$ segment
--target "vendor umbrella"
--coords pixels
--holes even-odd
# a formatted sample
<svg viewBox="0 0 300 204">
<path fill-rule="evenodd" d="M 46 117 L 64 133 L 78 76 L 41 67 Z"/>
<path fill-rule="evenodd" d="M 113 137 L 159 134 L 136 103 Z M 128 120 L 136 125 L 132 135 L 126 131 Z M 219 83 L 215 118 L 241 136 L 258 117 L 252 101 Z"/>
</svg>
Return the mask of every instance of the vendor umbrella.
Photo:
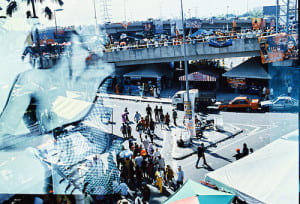
<svg viewBox="0 0 300 204">
<path fill-rule="evenodd" d="M 121 151 L 119 155 L 121 159 L 122 158 L 128 158 L 132 156 L 133 154 L 133 152 L 129 150 L 125 150 Z"/>
<path fill-rule="evenodd" d="M 189 197 L 179 200 L 169 203 L 170 204 L 207 204 L 216 203 L 216 199 L 215 196 L 207 195 L 194 195 L 196 196 Z M 219 204 L 226 203 L 231 203 L 229 202 L 233 199 L 232 198 L 228 198 L 228 196 L 218 196 L 217 203 L 221 203 Z"/>
<path fill-rule="evenodd" d="M 164 204 L 168 204 L 172 203 L 173 204 L 187 203 L 208 204 L 214 203 L 221 204 L 230 204 L 234 197 L 232 194 L 216 190 L 206 186 L 198 182 L 193 181 L 189 179 L 181 187 L 164 202 Z"/>
</svg>

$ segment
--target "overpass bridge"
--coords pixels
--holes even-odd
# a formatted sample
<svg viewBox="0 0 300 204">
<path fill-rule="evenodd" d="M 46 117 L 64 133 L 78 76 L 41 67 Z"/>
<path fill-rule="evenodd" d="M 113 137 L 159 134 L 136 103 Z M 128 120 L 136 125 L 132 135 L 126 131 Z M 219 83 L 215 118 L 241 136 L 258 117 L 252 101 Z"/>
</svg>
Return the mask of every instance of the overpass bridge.
<svg viewBox="0 0 300 204">
<path fill-rule="evenodd" d="M 183 45 L 171 45 L 167 46 L 137 49 L 123 50 L 111 52 L 104 52 L 103 58 L 105 62 L 113 63 L 118 67 L 143 64 L 163 63 L 175 61 L 182 61 L 184 54 Z M 246 38 L 244 39 L 234 39 L 232 45 L 227 47 L 219 48 L 209 46 L 208 42 L 198 42 L 194 44 L 186 44 L 187 50 L 187 60 L 215 59 L 218 58 L 243 57 L 259 56 L 260 54 L 259 50 L 260 50 L 259 44 L 257 38 Z"/>
</svg>

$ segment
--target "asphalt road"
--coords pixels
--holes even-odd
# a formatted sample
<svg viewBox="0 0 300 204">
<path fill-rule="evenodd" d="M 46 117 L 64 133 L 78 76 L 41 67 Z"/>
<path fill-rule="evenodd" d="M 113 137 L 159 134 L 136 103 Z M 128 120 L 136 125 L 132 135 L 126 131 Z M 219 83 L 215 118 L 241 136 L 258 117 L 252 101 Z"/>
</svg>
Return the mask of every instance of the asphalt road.
<svg viewBox="0 0 300 204">
<path fill-rule="evenodd" d="M 209 148 L 206 152 L 206 159 L 210 167 L 211 168 L 202 168 L 196 169 L 195 164 L 197 156 L 193 155 L 182 160 L 174 160 L 172 157 L 172 148 L 175 143 L 172 136 L 172 131 L 162 129 L 158 126 L 155 133 L 160 137 L 154 140 L 155 144 L 160 150 L 165 160 L 166 164 L 169 164 L 176 171 L 178 165 L 181 165 L 185 173 L 185 179 L 192 179 L 196 181 L 203 180 L 205 176 L 208 172 L 222 167 L 235 160 L 233 156 L 236 148 L 242 148 L 243 143 L 247 143 L 249 147 L 253 148 L 255 151 L 281 136 L 297 129 L 298 129 L 298 113 L 277 113 L 273 112 L 269 113 L 256 113 L 234 112 L 221 112 L 218 114 L 209 115 L 209 117 L 217 117 L 223 119 L 224 124 L 243 129 L 244 132 L 231 139 L 229 139 L 221 143 L 214 147 Z M 146 115 L 146 110 L 147 103 L 136 101 L 109 99 L 104 99 L 104 105 L 113 107 L 113 121 L 117 122 L 108 129 L 108 132 L 113 131 L 114 134 L 121 136 L 120 128 L 121 124 L 121 115 L 127 106 L 129 113 L 129 119 L 133 122 L 134 112 L 139 111 L 142 115 Z M 165 193 L 161 194 L 159 192 L 154 186 L 148 185 L 151 189 L 151 203 L 162 203 L 173 192 L 169 189 L 166 189 Z M 150 103 L 151 107 L 154 108 L 156 104 L 163 107 L 164 113 L 168 112 L 171 116 L 172 109 L 171 105 L 156 103 Z M 133 134 L 134 137 L 138 138 L 138 134 L 135 130 L 135 124 L 132 124 Z M 178 112 L 179 119 L 183 117 L 183 111 Z M 31 164 L 32 168 L 36 168 L 39 164 Z M 43 178 L 43 171 L 38 172 L 42 175 L 39 177 Z M 182 120 L 178 120 L 178 124 L 182 124 Z M 35 186 L 27 187 L 35 190 Z M 20 163 L 20 169 L 24 163 Z M 135 140 L 140 143 L 139 139 Z"/>
<path fill-rule="evenodd" d="M 209 172 L 222 167 L 230 163 L 235 161 L 234 155 L 236 147 L 242 149 L 243 143 L 247 144 L 249 148 L 253 148 L 255 151 L 259 149 L 287 133 L 298 129 L 298 113 L 278 113 L 274 112 L 264 113 L 228 112 L 221 112 L 218 114 L 212 114 L 208 117 L 217 117 L 223 119 L 224 124 L 243 129 L 243 133 L 240 134 L 217 145 L 206 150 L 206 159 L 209 167 L 203 167 L 196 169 L 195 164 L 197 157 L 195 154 L 182 160 L 174 160 L 172 157 L 172 146 L 175 145 L 172 139 L 172 131 L 162 130 L 157 126 L 156 133 L 161 138 L 155 140 L 156 145 L 160 150 L 165 160 L 166 164 L 170 164 L 175 171 L 177 170 L 177 166 L 181 165 L 185 173 L 185 179 L 192 179 L 196 181 L 203 180 L 206 174 Z M 131 101 L 110 99 L 105 102 L 108 104 L 113 104 L 114 110 L 114 121 L 116 121 L 116 125 L 114 125 L 114 133 L 121 136 L 120 128 L 121 124 L 121 114 L 127 106 L 129 113 L 129 119 L 133 121 L 135 111 L 139 111 L 144 116 L 146 113 L 145 109 L 148 103 L 136 101 Z M 173 192 L 168 189 L 162 196 L 155 187 L 151 187 L 151 203 L 161 203 Z M 150 106 L 154 109 L 155 105 L 163 105 L 164 113 L 169 112 L 170 115 L 172 111 L 172 106 L 170 105 L 155 103 L 150 103 Z M 178 112 L 179 119 L 178 124 L 182 123 L 181 122 L 180 118 L 183 118 L 183 112 Z M 134 138 L 138 135 L 136 131 L 134 131 L 136 125 L 132 125 Z M 140 142 L 138 138 L 137 140 L 138 144 Z M 200 164 L 201 165 L 203 161 L 201 159 Z"/>
</svg>

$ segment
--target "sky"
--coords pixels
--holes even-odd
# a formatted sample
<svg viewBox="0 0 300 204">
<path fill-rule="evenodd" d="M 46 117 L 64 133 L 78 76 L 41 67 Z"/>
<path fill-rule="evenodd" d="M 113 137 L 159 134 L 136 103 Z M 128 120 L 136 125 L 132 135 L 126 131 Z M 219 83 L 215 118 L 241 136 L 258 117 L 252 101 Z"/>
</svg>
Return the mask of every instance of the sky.
<svg viewBox="0 0 300 204">
<path fill-rule="evenodd" d="M 163 19 L 180 18 L 180 0 L 107 0 L 109 11 L 111 18 L 111 22 L 119 22 L 139 20 L 145 20 L 149 18 L 158 18 Z M 207 0 L 182 0 L 184 13 L 186 17 L 205 17 L 222 15 L 226 15 L 226 13 L 242 14 L 254 8 L 265 6 L 274 5 L 276 4 L 276 0 L 209 0 L 209 4 Z M 103 16 L 104 10 L 101 2 L 105 0 L 64 0 L 65 4 L 61 7 L 51 2 L 54 2 L 49 0 L 45 1 L 44 5 L 49 5 L 51 9 L 63 8 L 63 11 L 59 11 L 55 12 L 56 20 L 58 26 L 74 25 L 95 24 L 95 19 L 94 4 L 95 2 L 96 14 L 98 23 L 103 22 Z M 42 18 L 40 18 L 41 23 L 46 26 L 55 26 L 55 20 L 49 21 L 43 17 L 42 9 L 39 3 L 37 3 L 37 13 L 39 13 Z M 22 2 L 22 7 L 14 16 L 24 18 L 24 14 L 26 10 L 26 3 Z M 0 15 L 3 15 L 4 11 L 0 11 Z M 17 0 L 19 3 L 23 0 Z"/>
</svg>

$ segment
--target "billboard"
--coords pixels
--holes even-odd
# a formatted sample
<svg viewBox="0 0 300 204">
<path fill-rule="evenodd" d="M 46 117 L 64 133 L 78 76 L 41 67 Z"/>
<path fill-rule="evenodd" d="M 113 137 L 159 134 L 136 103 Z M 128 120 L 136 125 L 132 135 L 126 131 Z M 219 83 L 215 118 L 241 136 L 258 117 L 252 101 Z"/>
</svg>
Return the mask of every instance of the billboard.
<svg viewBox="0 0 300 204">
<path fill-rule="evenodd" d="M 261 18 L 252 18 L 252 26 L 253 30 L 257 30 L 261 29 L 262 21 L 264 20 Z"/>
<path fill-rule="evenodd" d="M 263 15 L 266 16 L 276 16 L 276 7 L 278 6 L 274 5 L 276 6 L 263 6 Z M 280 7 L 279 5 L 278 8 L 278 12 L 279 14 Z"/>
<path fill-rule="evenodd" d="M 261 57 L 262 61 L 262 63 L 267 63 L 280 61 L 287 60 L 298 60 L 299 58 L 298 53 L 299 49 L 298 42 L 298 35 L 296 34 L 292 34 L 280 33 L 275 35 L 267 36 L 263 36 L 259 38 L 260 50 Z"/>
</svg>

